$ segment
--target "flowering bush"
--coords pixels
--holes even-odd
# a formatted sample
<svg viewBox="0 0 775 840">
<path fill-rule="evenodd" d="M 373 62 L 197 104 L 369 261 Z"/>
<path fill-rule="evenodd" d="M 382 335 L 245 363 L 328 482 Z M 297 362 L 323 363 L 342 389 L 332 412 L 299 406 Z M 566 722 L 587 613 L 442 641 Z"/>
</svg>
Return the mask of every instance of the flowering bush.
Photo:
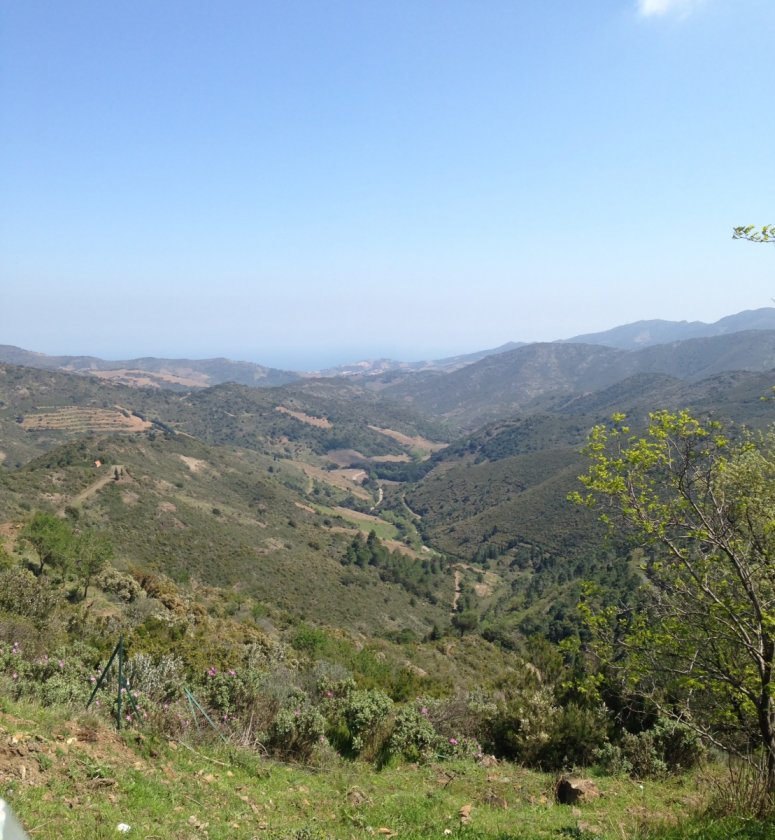
<svg viewBox="0 0 775 840">
<path fill-rule="evenodd" d="M 59 649 L 51 655 L 45 654 L 30 659 L 24 655 L 23 646 L 17 642 L 0 644 L 0 673 L 4 676 L 9 694 L 15 698 L 30 697 L 45 705 L 85 705 L 92 690 L 92 684 L 89 678 L 93 675 L 88 662 L 95 659 L 95 651 L 81 644 Z"/>
</svg>

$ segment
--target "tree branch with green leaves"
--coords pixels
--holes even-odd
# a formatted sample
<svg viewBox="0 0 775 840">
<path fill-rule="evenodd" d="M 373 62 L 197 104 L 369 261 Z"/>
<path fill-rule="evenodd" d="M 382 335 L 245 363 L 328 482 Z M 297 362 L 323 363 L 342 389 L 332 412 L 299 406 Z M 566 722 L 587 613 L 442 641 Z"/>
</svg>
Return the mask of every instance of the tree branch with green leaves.
<svg viewBox="0 0 775 840">
<path fill-rule="evenodd" d="M 733 239 L 741 239 L 757 243 L 766 243 L 775 244 L 775 225 L 766 225 L 759 227 L 751 225 L 739 226 L 733 228 Z"/>
<path fill-rule="evenodd" d="M 636 613 L 612 610 L 597 613 L 588 608 L 589 624 L 603 654 L 625 675 L 629 688 L 652 702 L 664 713 L 690 721 L 714 744 L 744 757 L 755 747 L 764 753 L 768 794 L 775 795 L 775 431 L 731 441 L 718 422 L 698 420 L 686 411 L 651 413 L 645 433 L 635 433 L 621 414 L 592 430 L 585 452 L 589 459 L 588 472 L 580 478 L 585 490 L 571 495 L 575 502 L 597 509 L 611 528 L 625 528 L 647 545 L 648 558 L 643 564 L 643 605 Z"/>
</svg>

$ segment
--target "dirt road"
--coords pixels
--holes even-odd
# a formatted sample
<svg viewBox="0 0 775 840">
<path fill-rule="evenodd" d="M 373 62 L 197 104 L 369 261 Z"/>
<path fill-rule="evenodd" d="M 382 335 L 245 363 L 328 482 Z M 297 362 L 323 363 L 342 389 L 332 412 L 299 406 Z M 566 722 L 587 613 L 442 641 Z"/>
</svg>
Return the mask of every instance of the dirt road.
<svg viewBox="0 0 775 840">
<path fill-rule="evenodd" d="M 106 472 L 98 479 L 71 499 L 70 505 L 79 505 L 111 481 L 115 481 L 116 469 L 121 475 L 124 470 L 124 465 L 112 465 L 105 467 Z"/>
</svg>

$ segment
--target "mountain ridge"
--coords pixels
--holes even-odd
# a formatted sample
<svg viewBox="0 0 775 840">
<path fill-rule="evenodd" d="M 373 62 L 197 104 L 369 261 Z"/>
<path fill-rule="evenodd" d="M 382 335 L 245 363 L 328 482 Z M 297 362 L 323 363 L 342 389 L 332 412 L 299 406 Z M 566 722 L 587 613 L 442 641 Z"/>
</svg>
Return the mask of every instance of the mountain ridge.
<svg viewBox="0 0 775 840">
<path fill-rule="evenodd" d="M 387 396 L 402 400 L 427 416 L 434 416 L 457 428 L 471 430 L 476 426 L 509 414 L 529 410 L 531 404 L 552 396 L 569 397 L 610 387 L 637 374 L 661 374 L 689 382 L 696 381 L 727 371 L 765 372 L 775 368 L 775 330 L 751 330 L 686 340 L 631 351 L 598 345 L 563 342 L 532 344 L 501 354 L 492 356 L 447 375 L 415 381 L 407 379 L 386 385 L 384 391 Z"/>
<path fill-rule="evenodd" d="M 673 321 L 660 319 L 642 320 L 619 326 L 605 331 L 578 335 L 561 341 L 568 343 L 582 343 L 601 344 L 621 349 L 638 349 L 693 338 L 710 337 L 732 333 L 758 329 L 775 330 L 775 307 L 765 307 L 752 310 L 746 310 L 722 318 L 715 322 L 707 323 L 700 321 Z"/>
<path fill-rule="evenodd" d="M 49 355 L 11 345 L 0 345 L 0 362 L 36 368 L 88 373 L 132 385 L 168 388 L 179 390 L 207 387 L 229 381 L 257 387 L 277 386 L 310 378 L 326 377 L 379 378 L 390 374 L 451 373 L 482 360 L 536 344 L 587 344 L 625 350 L 638 350 L 695 338 L 711 337 L 753 330 L 775 330 L 775 307 L 763 307 L 726 316 L 713 323 L 697 321 L 642 320 L 600 332 L 582 334 L 552 342 L 526 342 L 510 341 L 493 348 L 431 360 L 405 362 L 386 358 L 363 360 L 314 371 L 290 371 L 222 357 L 203 359 L 171 359 L 156 357 L 139 357 L 127 360 L 108 360 L 88 355 Z"/>
</svg>

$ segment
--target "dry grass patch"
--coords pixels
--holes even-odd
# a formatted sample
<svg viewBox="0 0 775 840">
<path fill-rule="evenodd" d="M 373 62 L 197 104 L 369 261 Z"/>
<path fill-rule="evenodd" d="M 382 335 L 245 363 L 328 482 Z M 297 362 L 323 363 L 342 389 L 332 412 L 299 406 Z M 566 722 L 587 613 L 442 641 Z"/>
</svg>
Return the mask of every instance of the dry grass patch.
<svg viewBox="0 0 775 840">
<path fill-rule="evenodd" d="M 203 460 L 181 454 L 177 455 L 186 465 L 192 473 L 197 473 L 206 467 L 207 463 Z"/>
<path fill-rule="evenodd" d="M 411 457 L 407 454 L 390 454 L 374 456 L 367 456 L 356 450 L 350 449 L 329 450 L 325 456 L 328 460 L 340 467 L 349 467 L 353 464 L 364 463 L 406 463 L 411 461 Z"/>
<path fill-rule="evenodd" d="M 397 551 L 406 556 L 419 560 L 425 559 L 420 553 L 409 546 L 397 540 L 389 539 L 387 540 L 383 540 L 383 545 L 391 551 Z"/>
<path fill-rule="evenodd" d="M 384 520 L 376 516 L 347 508 L 339 506 L 333 508 L 334 512 L 346 519 L 355 520 L 372 523 L 376 525 L 384 526 L 386 524 Z"/>
<path fill-rule="evenodd" d="M 176 385 L 186 388 L 204 388 L 211 384 L 210 377 L 205 374 L 194 371 L 190 371 L 183 374 L 176 374 L 168 372 L 152 372 L 133 369 L 116 369 L 105 371 L 88 371 L 89 375 L 120 384 L 138 388 L 147 387 L 159 388 L 170 385 Z"/>
<path fill-rule="evenodd" d="M 283 406 L 277 406 L 275 410 L 282 413 L 289 415 L 302 422 L 317 428 L 328 429 L 332 428 L 332 424 L 326 417 L 315 417 L 302 412 L 289 409 Z"/>
<path fill-rule="evenodd" d="M 382 434 L 394 440 L 403 446 L 429 454 L 440 450 L 446 448 L 448 444 L 444 443 L 435 442 L 421 436 L 410 436 L 390 429 L 369 425 L 369 429 Z"/>
<path fill-rule="evenodd" d="M 366 500 L 370 500 L 371 496 L 365 489 L 353 481 L 350 473 L 363 472 L 352 470 L 325 470 L 310 464 L 296 461 L 293 465 L 301 470 L 310 478 L 330 485 L 337 488 L 350 492 L 357 497 Z"/>
</svg>

